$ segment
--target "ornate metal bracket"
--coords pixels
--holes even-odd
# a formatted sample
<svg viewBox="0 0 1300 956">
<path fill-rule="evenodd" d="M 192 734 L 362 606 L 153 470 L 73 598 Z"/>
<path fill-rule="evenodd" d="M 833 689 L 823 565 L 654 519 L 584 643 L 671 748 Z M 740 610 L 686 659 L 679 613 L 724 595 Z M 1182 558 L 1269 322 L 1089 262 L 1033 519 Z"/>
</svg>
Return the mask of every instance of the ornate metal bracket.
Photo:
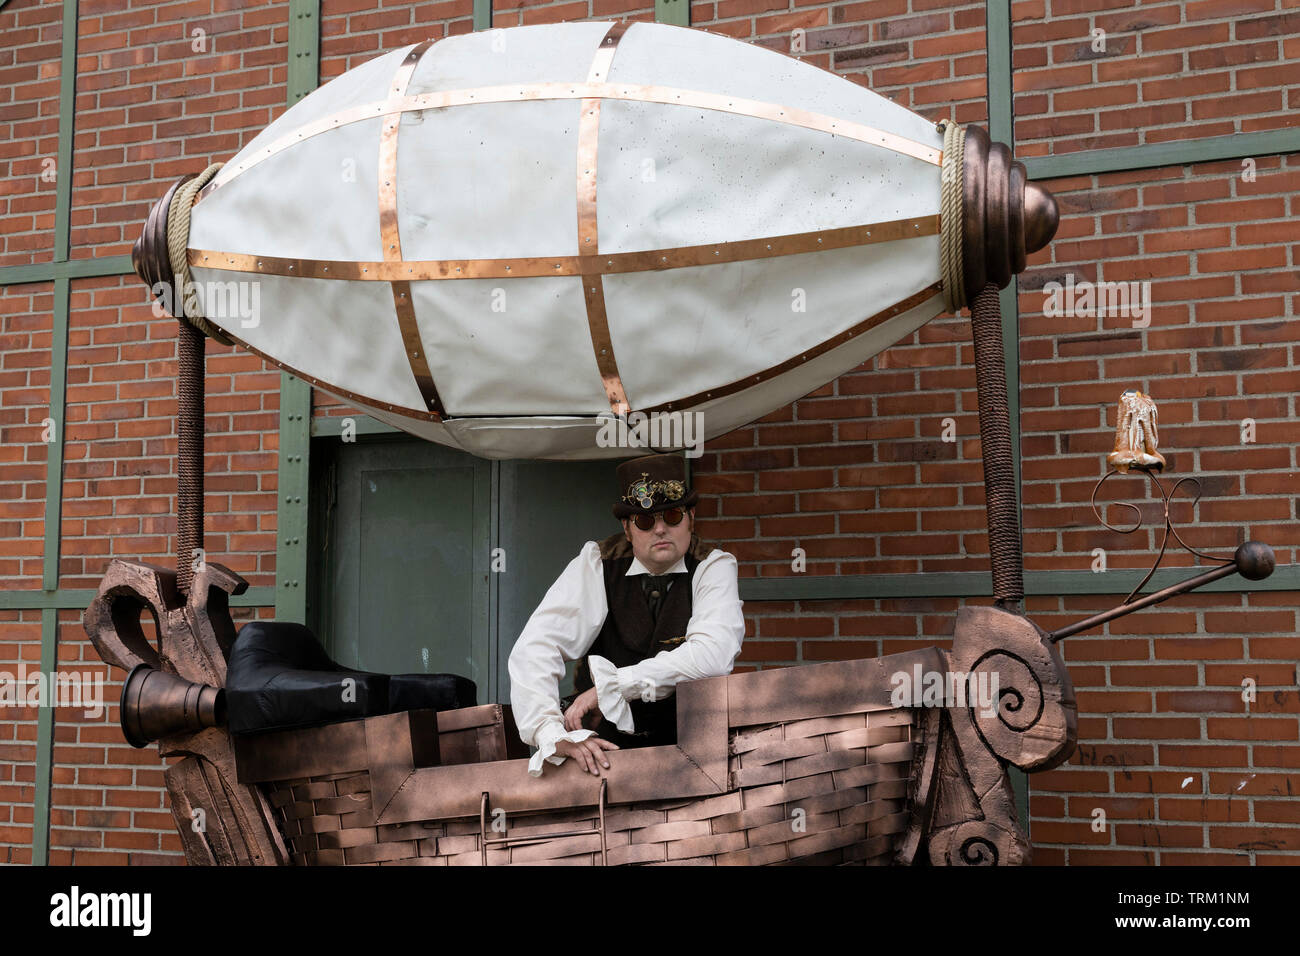
<svg viewBox="0 0 1300 956">
<path fill-rule="evenodd" d="M 289 856 L 265 797 L 256 787 L 238 783 L 230 737 L 220 722 L 227 658 L 236 633 L 229 611 L 229 596 L 244 593 L 248 582 L 221 565 L 206 563 L 194 571 L 188 594 L 182 594 L 174 571 L 143 563 L 114 560 L 107 570 L 96 596 L 83 615 L 83 627 L 102 660 L 131 673 L 123 688 L 120 713 L 127 741 L 138 747 L 158 739 L 160 756 L 185 757 L 164 772 L 173 814 L 190 864 L 281 865 Z M 158 645 L 151 643 L 140 621 L 147 610 L 157 627 Z"/>
<path fill-rule="evenodd" d="M 976 686 L 997 686 L 997 704 L 985 711 L 968 697 L 967 706 L 943 710 L 945 728 L 940 740 L 936 781 L 928 835 L 929 860 L 935 865 L 1023 865 L 1030 862 L 1031 845 L 1026 833 L 1020 828 L 1007 766 L 1011 764 L 1028 773 L 1051 769 L 1065 762 L 1075 751 L 1077 710 L 1073 688 L 1058 650 L 1029 618 L 994 607 L 967 606 L 959 609 L 951 652 L 945 652 L 951 673 Z"/>
<path fill-rule="evenodd" d="M 1239 573 L 1248 580 L 1260 580 L 1268 577 L 1276 567 L 1272 548 L 1261 542 L 1246 541 L 1230 557 L 1208 554 L 1192 548 L 1182 538 L 1171 520 L 1170 503 L 1184 482 L 1196 487 L 1196 496 L 1190 501 L 1193 506 L 1200 500 L 1200 483 L 1194 476 L 1179 478 L 1167 491 L 1153 473 L 1162 470 L 1167 461 L 1158 451 L 1158 415 L 1154 401 L 1139 391 L 1131 389 L 1124 392 L 1120 399 L 1115 448 L 1106 458 L 1113 467 L 1094 485 L 1090 498 L 1094 514 L 1104 527 L 1119 534 L 1132 534 L 1143 525 L 1139 506 L 1126 502 L 1113 502 L 1135 512 L 1138 518 L 1132 528 L 1119 528 L 1107 522 L 1097 504 L 1097 493 L 1106 480 L 1116 473 L 1142 472 L 1159 490 L 1163 507 L 1164 527 L 1159 551 L 1150 570 L 1121 603 L 1112 609 L 1053 632 L 1047 637 L 1053 643 L 1137 610 L 1154 605 L 1234 573 Z M 1171 534 L 1180 546 L 1191 554 L 1217 564 L 1214 569 L 1135 601 L 1135 597 L 1153 576 L 1166 553 Z"/>
</svg>

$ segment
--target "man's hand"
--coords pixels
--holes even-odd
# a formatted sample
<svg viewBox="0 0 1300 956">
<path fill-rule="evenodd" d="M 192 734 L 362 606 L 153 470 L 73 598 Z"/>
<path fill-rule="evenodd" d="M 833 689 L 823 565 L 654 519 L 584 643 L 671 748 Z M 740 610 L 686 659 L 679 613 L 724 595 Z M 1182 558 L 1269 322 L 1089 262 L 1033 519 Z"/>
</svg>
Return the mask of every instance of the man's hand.
<svg viewBox="0 0 1300 956">
<path fill-rule="evenodd" d="M 597 763 L 608 770 L 609 764 L 603 751 L 621 749 L 610 741 L 593 736 L 583 741 L 575 743 L 565 740 L 558 741 L 555 750 L 556 755 L 575 758 L 586 771 L 596 775 L 600 774 Z"/>
<path fill-rule="evenodd" d="M 597 729 L 603 717 L 598 705 L 598 695 L 594 686 L 577 697 L 564 714 L 564 725 L 566 730 L 571 731 L 582 729 Z"/>
</svg>

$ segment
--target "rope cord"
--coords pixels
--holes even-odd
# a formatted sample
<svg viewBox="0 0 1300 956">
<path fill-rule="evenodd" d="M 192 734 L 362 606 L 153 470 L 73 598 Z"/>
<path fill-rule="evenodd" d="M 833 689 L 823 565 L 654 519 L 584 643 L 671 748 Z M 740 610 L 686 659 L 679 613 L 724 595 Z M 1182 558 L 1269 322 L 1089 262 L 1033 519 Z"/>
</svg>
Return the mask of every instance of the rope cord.
<svg viewBox="0 0 1300 956">
<path fill-rule="evenodd" d="M 167 241 L 169 258 L 176 281 L 176 317 L 187 321 L 206 335 L 225 345 L 235 344 L 223 332 L 200 314 L 197 294 L 190 277 L 187 254 L 191 215 L 194 198 L 224 165 L 216 162 L 194 178 L 187 181 L 177 189 L 170 204 L 167 220 Z"/>
<path fill-rule="evenodd" d="M 964 281 L 962 254 L 962 233 L 964 218 L 963 179 L 965 127 L 944 118 L 939 124 L 944 136 L 941 181 L 941 274 L 945 303 L 948 311 L 955 314 L 967 305 Z"/>
<path fill-rule="evenodd" d="M 1014 474 L 1014 461 L 1009 419 L 1000 299 L 997 286 L 990 281 L 971 302 L 971 320 L 974 344 L 981 444 L 986 494 L 986 511 L 995 604 L 1009 610 L 1024 597 L 1022 537 Z"/>
</svg>

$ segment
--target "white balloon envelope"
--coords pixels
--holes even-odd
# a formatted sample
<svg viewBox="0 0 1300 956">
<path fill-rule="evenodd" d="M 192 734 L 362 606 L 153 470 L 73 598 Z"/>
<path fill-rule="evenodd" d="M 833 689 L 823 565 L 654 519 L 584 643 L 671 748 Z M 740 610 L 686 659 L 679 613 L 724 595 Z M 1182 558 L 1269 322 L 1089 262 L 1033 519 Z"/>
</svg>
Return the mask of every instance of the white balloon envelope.
<svg viewBox="0 0 1300 956">
<path fill-rule="evenodd" d="M 707 440 L 753 421 L 852 369 L 944 311 L 940 263 L 942 132 L 922 117 L 836 75 L 766 49 L 706 32 L 650 23 L 579 22 L 479 32 L 393 51 L 339 76 L 289 109 L 220 170 L 193 206 L 187 256 L 204 315 L 233 339 L 331 394 L 405 431 L 485 457 L 579 459 L 630 455 L 607 441 L 614 413 L 691 413 Z M 687 445 L 664 429 L 659 447 Z"/>
</svg>

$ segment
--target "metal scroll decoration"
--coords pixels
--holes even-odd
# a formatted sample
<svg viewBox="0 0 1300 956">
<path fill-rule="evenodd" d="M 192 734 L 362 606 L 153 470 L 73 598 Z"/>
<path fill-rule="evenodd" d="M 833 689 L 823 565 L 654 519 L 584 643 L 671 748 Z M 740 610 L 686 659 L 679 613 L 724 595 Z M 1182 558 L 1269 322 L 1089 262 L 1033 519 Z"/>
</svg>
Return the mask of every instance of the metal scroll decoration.
<svg viewBox="0 0 1300 956">
<path fill-rule="evenodd" d="M 1171 505 L 1179 489 L 1185 484 L 1196 492 L 1190 503 L 1194 507 L 1201 497 L 1199 479 L 1185 475 L 1167 489 L 1154 474 L 1165 468 L 1166 462 L 1158 447 L 1158 412 L 1154 400 L 1137 389 L 1128 389 L 1121 395 L 1118 408 L 1115 447 L 1106 459 L 1111 468 L 1094 485 L 1090 498 L 1094 515 L 1106 529 L 1119 534 L 1132 534 L 1142 526 L 1142 511 L 1137 505 L 1127 502 L 1111 502 L 1132 510 L 1138 517 L 1131 528 L 1117 527 L 1106 520 L 1097 502 L 1097 495 L 1103 484 L 1114 475 L 1140 471 L 1158 489 L 1163 509 L 1163 530 L 1159 550 L 1153 564 L 1138 584 L 1115 608 L 1053 632 L 1048 637 L 1053 644 L 1064 638 L 1098 626 L 1123 615 L 1161 602 L 1234 573 L 1239 573 L 1248 580 L 1260 580 L 1269 576 L 1275 567 L 1275 558 L 1271 548 L 1262 542 L 1245 541 L 1230 558 L 1195 550 L 1183 540 L 1171 517 Z M 1213 564 L 1213 568 L 1187 580 L 1135 600 L 1138 594 L 1158 569 L 1167 551 L 1170 535 L 1184 550 Z"/>
<path fill-rule="evenodd" d="M 110 564 L 96 596 L 83 614 L 83 627 L 102 660 L 128 672 L 121 697 L 120 718 L 126 740 L 137 748 L 158 739 L 160 756 L 184 758 L 167 768 L 164 777 L 174 818 L 190 865 L 282 865 L 288 862 L 288 852 L 263 792 L 238 781 L 230 735 L 224 725 L 224 689 L 227 656 L 236 634 L 229 612 L 229 597 L 246 592 L 248 582 L 221 564 L 203 563 L 194 571 L 187 593 L 179 590 L 176 572 L 142 563 L 116 560 Z M 157 646 L 151 643 L 140 621 L 146 611 L 157 629 Z"/>
<path fill-rule="evenodd" d="M 1184 476 L 1168 489 L 1149 471 L 1144 470 L 1144 474 L 1160 493 L 1163 510 L 1164 527 L 1159 550 L 1153 565 L 1139 583 L 1124 599 L 1123 604 L 1130 603 L 1152 577 L 1164 558 L 1171 535 L 1183 549 L 1196 556 L 1223 566 L 1232 566 L 1234 558 L 1208 554 L 1193 548 L 1183 540 L 1171 518 L 1171 503 L 1179 488 L 1185 484 L 1195 488 L 1195 497 L 1189 501 L 1193 508 L 1200 499 L 1200 482 L 1196 477 Z M 1128 502 L 1117 501 L 1110 504 L 1132 509 L 1139 516 L 1131 528 L 1116 527 L 1105 520 L 1096 500 L 1097 493 L 1106 480 L 1119 472 L 1112 470 L 1102 477 L 1095 485 L 1091 497 L 1092 508 L 1098 520 L 1106 529 L 1116 533 L 1130 534 L 1139 530 L 1143 524 L 1140 507 Z"/>
<path fill-rule="evenodd" d="M 936 865 L 1020 865 L 1029 862 L 1032 845 L 1019 825 L 1014 794 L 1007 770 L 1008 764 L 1030 774 L 1063 764 L 1075 750 L 1077 713 L 1073 688 L 1058 649 L 1032 620 L 996 607 L 967 606 L 958 611 L 951 652 L 946 653 L 949 674 L 967 684 L 966 706 L 945 709 L 928 835 L 929 860 Z M 979 700 L 974 688 L 997 688 L 991 699 Z"/>
<path fill-rule="evenodd" d="M 1151 568 L 1120 604 L 1128 605 L 1152 577 L 1164 558 L 1171 534 L 1183 549 L 1196 556 L 1225 567 L 1234 564 L 1234 558 L 1212 555 L 1196 550 L 1184 541 L 1172 523 L 1170 503 L 1184 483 L 1196 490 L 1190 503 L 1194 509 L 1201 496 L 1199 479 L 1191 476 L 1181 477 L 1168 491 L 1155 475 L 1165 467 L 1167 461 L 1158 449 L 1158 412 L 1155 401 L 1138 390 L 1128 389 L 1120 397 L 1114 450 L 1107 457 L 1107 463 L 1113 466 L 1094 486 L 1089 500 L 1096 518 L 1106 529 L 1119 534 L 1130 534 L 1139 530 L 1143 523 L 1141 508 L 1131 503 L 1119 501 L 1111 503 L 1132 510 L 1137 516 L 1132 528 L 1117 527 L 1107 522 L 1097 502 L 1097 495 L 1106 480 L 1117 474 L 1142 473 L 1159 491 L 1163 508 L 1164 526 L 1159 551 Z"/>
</svg>

